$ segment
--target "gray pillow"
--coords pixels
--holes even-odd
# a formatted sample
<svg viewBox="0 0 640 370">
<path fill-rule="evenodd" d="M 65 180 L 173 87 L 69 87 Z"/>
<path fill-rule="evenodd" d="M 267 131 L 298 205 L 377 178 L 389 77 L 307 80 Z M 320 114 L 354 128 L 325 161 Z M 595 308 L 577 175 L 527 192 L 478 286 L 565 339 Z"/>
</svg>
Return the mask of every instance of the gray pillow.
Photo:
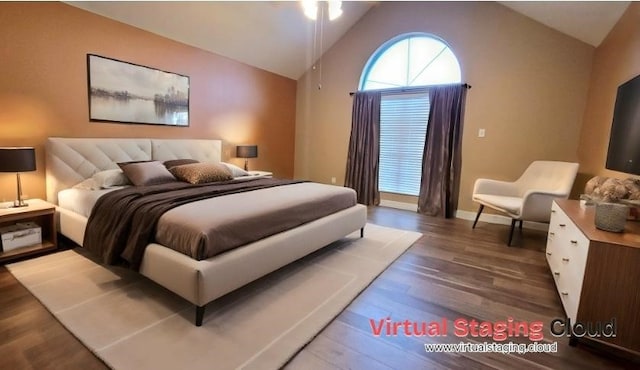
<svg viewBox="0 0 640 370">
<path fill-rule="evenodd" d="M 176 159 L 172 160 L 168 160 L 163 163 L 164 165 L 167 169 L 172 169 L 170 168 L 174 167 L 187 164 L 199 163 L 199 161 L 192 159 Z"/>
<path fill-rule="evenodd" d="M 149 162 L 127 163 L 119 164 L 123 172 L 132 183 L 137 186 L 145 186 L 158 184 L 176 181 L 175 177 L 173 176 L 161 162 L 155 161 L 147 161 Z"/>
</svg>

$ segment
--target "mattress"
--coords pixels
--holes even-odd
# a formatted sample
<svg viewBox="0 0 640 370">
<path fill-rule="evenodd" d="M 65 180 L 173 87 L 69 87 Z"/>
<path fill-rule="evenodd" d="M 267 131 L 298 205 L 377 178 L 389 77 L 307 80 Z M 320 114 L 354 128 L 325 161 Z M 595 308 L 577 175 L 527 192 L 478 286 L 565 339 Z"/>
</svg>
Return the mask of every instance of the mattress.
<svg viewBox="0 0 640 370">
<path fill-rule="evenodd" d="M 112 191 L 123 188 L 124 187 L 114 187 L 109 189 L 93 190 L 80 189 L 72 188 L 63 190 L 58 193 L 58 206 L 64 209 L 74 212 L 87 218 L 89 217 L 94 206 L 98 199 L 103 195 Z"/>
</svg>

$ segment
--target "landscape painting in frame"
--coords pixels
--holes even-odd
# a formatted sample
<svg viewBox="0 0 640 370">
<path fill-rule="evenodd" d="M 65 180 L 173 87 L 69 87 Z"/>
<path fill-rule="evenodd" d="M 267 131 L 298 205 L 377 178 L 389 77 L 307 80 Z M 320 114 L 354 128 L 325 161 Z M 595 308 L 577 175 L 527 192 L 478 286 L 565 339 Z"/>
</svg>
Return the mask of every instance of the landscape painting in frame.
<svg viewBox="0 0 640 370">
<path fill-rule="evenodd" d="M 189 77 L 143 66 L 91 54 L 87 54 L 89 97 L 89 113 L 91 121 L 103 121 L 178 126 L 189 127 Z"/>
</svg>

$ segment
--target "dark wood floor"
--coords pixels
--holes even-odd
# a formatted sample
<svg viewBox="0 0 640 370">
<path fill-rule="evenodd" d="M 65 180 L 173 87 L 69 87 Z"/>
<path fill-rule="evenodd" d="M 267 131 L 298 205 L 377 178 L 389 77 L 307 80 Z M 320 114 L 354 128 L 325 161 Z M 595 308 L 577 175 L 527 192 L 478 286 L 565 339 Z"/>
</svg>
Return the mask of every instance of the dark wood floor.
<svg viewBox="0 0 640 370">
<path fill-rule="evenodd" d="M 566 338 L 552 338 L 547 327 L 550 320 L 564 315 L 544 257 L 546 234 L 540 231 L 524 230 L 522 237 L 514 239 L 517 247 L 506 248 L 508 226 L 479 223 L 475 230 L 471 230 L 471 222 L 457 219 L 446 220 L 427 217 L 411 212 L 373 206 L 369 212 L 370 223 L 423 232 L 423 237 L 384 272 L 341 314 L 295 357 L 287 366 L 292 369 L 518 369 L 528 368 L 577 369 L 606 369 L 638 368 L 637 364 L 622 361 L 584 345 L 570 347 Z M 66 330 L 4 267 L 0 267 L 0 369 L 103 369 L 107 367 Z M 395 320 L 428 321 L 462 318 L 493 322 L 512 317 L 518 321 L 541 321 L 545 323 L 545 343 L 558 342 L 558 353 L 519 354 L 425 353 L 424 343 L 457 343 L 449 326 L 449 337 L 372 336 L 369 319 L 381 320 L 387 316 Z M 513 342 L 530 343 L 526 338 L 514 338 Z"/>
</svg>

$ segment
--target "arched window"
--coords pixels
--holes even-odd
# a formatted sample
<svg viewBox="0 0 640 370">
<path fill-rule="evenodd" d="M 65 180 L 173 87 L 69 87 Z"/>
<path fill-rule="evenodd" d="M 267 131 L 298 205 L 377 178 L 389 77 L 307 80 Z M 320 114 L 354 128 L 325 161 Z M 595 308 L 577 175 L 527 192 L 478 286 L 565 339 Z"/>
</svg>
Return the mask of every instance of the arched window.
<svg viewBox="0 0 640 370">
<path fill-rule="evenodd" d="M 383 44 L 370 58 L 363 72 L 360 83 L 360 90 L 394 88 L 412 86 L 420 86 L 461 82 L 461 72 L 457 58 L 447 44 L 440 39 L 430 35 L 421 33 L 412 33 L 399 36 Z"/>
<path fill-rule="evenodd" d="M 420 188 L 422 161 L 429 111 L 429 103 L 428 88 L 402 90 L 401 88 L 461 82 L 461 71 L 457 58 L 447 44 L 439 38 L 423 33 L 412 33 L 399 36 L 383 44 L 370 58 L 363 71 L 360 82 L 360 90 L 389 89 L 383 92 L 381 101 L 380 134 L 379 191 L 385 192 L 417 196 Z"/>
</svg>

